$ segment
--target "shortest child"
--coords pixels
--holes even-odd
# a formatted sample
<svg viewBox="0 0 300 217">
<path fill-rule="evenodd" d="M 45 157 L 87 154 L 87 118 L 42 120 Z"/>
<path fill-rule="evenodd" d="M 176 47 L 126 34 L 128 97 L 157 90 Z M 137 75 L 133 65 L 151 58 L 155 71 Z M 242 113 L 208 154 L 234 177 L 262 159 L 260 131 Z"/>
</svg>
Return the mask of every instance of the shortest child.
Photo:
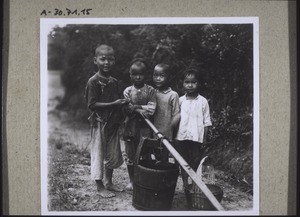
<svg viewBox="0 0 300 217">
<path fill-rule="evenodd" d="M 178 94 L 170 88 L 169 84 L 171 71 L 169 65 L 160 63 L 156 65 L 154 69 L 153 77 L 153 81 L 156 87 L 156 94 L 157 106 L 156 110 L 154 114 L 154 124 L 158 130 L 160 132 L 172 143 L 174 136 L 174 132 L 178 126 L 178 124 L 180 119 L 179 98 Z M 168 161 L 169 153 L 167 149 L 162 145 L 162 150 L 160 154 L 156 154 L 161 158 L 158 160 L 164 161 Z"/>
<path fill-rule="evenodd" d="M 208 102 L 205 98 L 198 93 L 199 82 L 198 71 L 191 69 L 184 72 L 183 85 L 186 94 L 179 98 L 179 101 L 181 113 L 181 118 L 178 131 L 176 138 L 178 141 L 178 151 L 187 162 L 191 166 L 194 171 L 196 171 L 203 155 L 202 150 L 202 144 L 206 142 L 206 139 L 208 127 L 212 125 L 210 117 L 210 114 Z M 181 172 L 183 183 L 183 187 L 186 189 L 188 186 L 188 175 L 181 167 Z"/>
<path fill-rule="evenodd" d="M 130 182 L 125 189 L 128 190 L 133 190 L 134 165 L 133 165 L 136 155 L 136 151 L 139 144 L 142 138 L 145 137 L 152 138 L 152 132 L 151 128 L 147 125 L 143 118 L 143 117 L 151 119 L 156 108 L 156 103 L 155 90 L 152 86 L 145 84 L 145 77 L 147 68 L 145 64 L 142 60 L 136 59 L 131 65 L 129 71 L 131 81 L 133 85 L 126 88 L 123 93 L 125 98 L 129 103 L 124 107 L 124 111 L 127 117 L 125 121 L 125 126 L 123 138 L 125 142 L 125 151 L 124 155 L 125 162 L 127 166 Z M 149 157 L 151 153 L 144 154 L 142 157 Z"/>
</svg>

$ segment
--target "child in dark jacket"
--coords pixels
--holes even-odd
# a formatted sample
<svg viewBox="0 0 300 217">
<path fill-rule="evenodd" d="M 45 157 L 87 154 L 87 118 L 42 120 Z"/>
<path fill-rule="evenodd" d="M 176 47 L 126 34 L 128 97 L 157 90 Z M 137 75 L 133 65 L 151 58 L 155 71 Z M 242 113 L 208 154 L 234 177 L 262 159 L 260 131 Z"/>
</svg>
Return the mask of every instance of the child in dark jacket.
<svg viewBox="0 0 300 217">
<path fill-rule="evenodd" d="M 98 68 L 98 72 L 88 80 L 85 93 L 88 107 L 91 113 L 89 118 L 91 125 L 92 139 L 90 144 L 91 146 L 91 178 L 96 181 L 97 186 L 100 196 L 107 198 L 115 196 L 115 195 L 112 191 L 123 191 L 121 189 L 112 183 L 113 169 L 118 168 L 124 162 L 121 154 L 119 132 L 119 128 L 124 120 L 122 117 L 121 107 L 127 103 L 126 99 L 122 99 L 123 97 L 119 93 L 119 84 L 117 80 L 111 76 L 112 67 L 115 63 L 113 48 L 107 45 L 101 45 L 96 48 L 95 53 L 94 62 Z"/>
</svg>

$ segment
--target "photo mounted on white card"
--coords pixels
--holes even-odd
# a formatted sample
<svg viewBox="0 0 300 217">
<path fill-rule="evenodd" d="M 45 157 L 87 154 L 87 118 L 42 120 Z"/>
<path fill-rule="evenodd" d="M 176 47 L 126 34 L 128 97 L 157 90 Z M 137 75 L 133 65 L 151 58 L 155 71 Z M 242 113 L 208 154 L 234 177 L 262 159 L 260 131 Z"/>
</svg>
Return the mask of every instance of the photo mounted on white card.
<svg viewBox="0 0 300 217">
<path fill-rule="evenodd" d="M 157 17 L 147 18 L 135 17 L 131 18 L 41 18 L 40 23 L 41 129 L 41 210 L 43 215 L 232 215 L 259 215 L 259 21 L 257 17 Z"/>
</svg>

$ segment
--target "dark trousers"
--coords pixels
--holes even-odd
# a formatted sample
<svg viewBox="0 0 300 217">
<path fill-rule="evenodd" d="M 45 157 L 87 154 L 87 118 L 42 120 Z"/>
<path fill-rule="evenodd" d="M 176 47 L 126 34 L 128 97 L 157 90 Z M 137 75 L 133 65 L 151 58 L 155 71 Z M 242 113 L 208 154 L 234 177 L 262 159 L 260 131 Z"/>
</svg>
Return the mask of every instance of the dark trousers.
<svg viewBox="0 0 300 217">
<path fill-rule="evenodd" d="M 202 148 L 202 144 L 198 142 L 196 142 L 189 140 L 185 140 L 181 141 L 176 141 L 176 143 L 175 148 L 184 159 L 191 167 L 195 172 L 196 172 L 201 160 L 204 156 L 204 152 Z"/>
</svg>

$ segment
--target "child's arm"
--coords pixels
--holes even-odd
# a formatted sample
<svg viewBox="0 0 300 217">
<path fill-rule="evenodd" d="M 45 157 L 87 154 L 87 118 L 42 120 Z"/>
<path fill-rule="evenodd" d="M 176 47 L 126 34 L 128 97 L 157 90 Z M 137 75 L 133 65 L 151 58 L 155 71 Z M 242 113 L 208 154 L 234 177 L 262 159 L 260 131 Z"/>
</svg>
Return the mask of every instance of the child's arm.
<svg viewBox="0 0 300 217">
<path fill-rule="evenodd" d="M 207 142 L 207 140 L 208 128 L 210 127 L 206 126 L 204 128 L 204 129 L 203 143 L 205 143 Z"/>
<path fill-rule="evenodd" d="M 89 80 L 86 87 L 85 94 L 86 99 L 88 108 L 92 110 L 97 110 L 99 109 L 112 107 L 117 106 L 121 106 L 129 102 L 126 101 L 128 100 L 123 99 L 119 99 L 112 102 L 106 102 L 108 103 L 101 102 L 97 102 L 99 93 L 97 91 L 98 88 L 94 81 Z"/>
<path fill-rule="evenodd" d="M 174 95 L 172 99 L 171 98 L 172 112 L 171 110 L 172 114 L 171 128 L 174 133 L 174 137 L 177 132 L 178 125 L 180 120 L 180 110 L 179 101 L 179 97 L 177 93 L 174 93 Z"/>
<path fill-rule="evenodd" d="M 178 114 L 175 114 L 172 120 L 171 125 L 172 129 L 175 129 L 177 127 L 180 120 L 180 113 L 176 113 Z"/>
<path fill-rule="evenodd" d="M 124 110 L 127 115 L 129 115 L 133 113 L 135 113 L 139 114 L 145 118 L 149 118 L 150 115 L 153 115 L 156 107 L 156 97 L 154 89 L 151 89 L 148 97 L 148 104 L 146 105 L 134 105 L 131 103 L 125 106 Z M 131 88 L 129 87 L 130 88 L 126 88 L 123 93 L 125 99 L 127 99 L 130 103 L 130 94 Z"/>
<path fill-rule="evenodd" d="M 147 115 L 148 117 L 153 115 L 156 109 L 156 105 L 157 103 L 156 98 L 156 94 L 155 89 L 151 87 L 149 91 L 148 100 L 148 101 L 147 105 L 143 105 L 142 108 L 143 110 L 147 112 Z"/>
<path fill-rule="evenodd" d="M 210 111 L 208 101 L 205 99 L 203 103 L 203 109 L 202 107 L 203 117 L 203 123 L 206 128 L 206 126 L 210 126 L 212 125 L 210 115 Z"/>
<path fill-rule="evenodd" d="M 117 106 L 121 106 L 129 102 L 125 99 L 117 99 L 119 100 L 114 100 L 116 101 L 106 103 L 102 102 L 95 102 L 94 104 L 90 105 L 90 109 L 94 110 L 98 110 L 103 108 L 107 108 Z"/>
<path fill-rule="evenodd" d="M 134 113 L 138 109 L 142 109 L 141 105 L 134 105 L 131 103 L 131 99 L 130 94 L 131 88 L 129 87 L 125 89 L 123 93 L 124 98 L 129 102 L 125 107 L 124 105 L 124 111 L 126 115 L 130 115 Z"/>
<path fill-rule="evenodd" d="M 209 105 L 206 99 L 204 102 L 203 113 L 204 129 L 203 143 L 206 143 L 207 139 L 208 130 L 209 126 L 211 126 L 212 125 L 210 116 Z"/>
</svg>

